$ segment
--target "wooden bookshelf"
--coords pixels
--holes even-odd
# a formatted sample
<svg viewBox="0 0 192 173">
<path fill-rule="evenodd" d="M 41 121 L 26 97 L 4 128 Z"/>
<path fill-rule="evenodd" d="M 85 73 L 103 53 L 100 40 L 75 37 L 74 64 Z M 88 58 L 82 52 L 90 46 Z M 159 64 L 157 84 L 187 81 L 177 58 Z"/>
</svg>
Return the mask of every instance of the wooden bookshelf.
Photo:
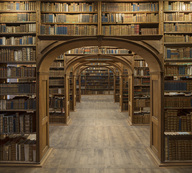
<svg viewBox="0 0 192 173">
<path fill-rule="evenodd" d="M 173 165 L 180 162 L 180 165 L 186 163 L 191 163 L 191 154 L 185 154 L 192 152 L 186 147 L 183 145 L 191 146 L 191 128 L 190 124 L 192 107 L 191 102 L 191 95 L 190 97 L 192 80 L 191 79 L 191 53 L 192 49 L 191 42 L 192 31 L 190 25 L 191 27 L 191 21 L 188 17 L 192 14 L 192 2 L 179 0 L 175 1 L 170 1 L 166 0 L 168 1 L 164 1 L 164 51 L 165 73 L 165 77 L 164 90 L 165 88 L 164 105 L 165 112 L 164 121 L 164 149 L 165 147 L 164 160 L 165 164 L 169 165 Z M 174 144 L 176 148 L 172 148 Z"/>
</svg>

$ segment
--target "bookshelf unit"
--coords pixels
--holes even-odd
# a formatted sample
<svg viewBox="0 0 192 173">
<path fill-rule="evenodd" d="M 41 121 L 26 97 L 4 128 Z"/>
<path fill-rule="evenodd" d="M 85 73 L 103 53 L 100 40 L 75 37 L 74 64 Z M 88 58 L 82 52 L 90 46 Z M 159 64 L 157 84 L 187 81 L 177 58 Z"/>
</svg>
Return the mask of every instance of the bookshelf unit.
<svg viewBox="0 0 192 173">
<path fill-rule="evenodd" d="M 21 1 L 5 1 L 0 1 L 0 89 L 0 139 L 0 165 L 7 165 L 5 164 L 13 165 L 15 164 L 32 165 L 37 163 L 38 148 L 37 144 L 36 113 L 36 1 L 32 0 L 28 1 L 23 0 Z"/>
<path fill-rule="evenodd" d="M 82 95 L 99 94 L 113 94 L 113 83 L 114 81 L 113 76 L 113 72 L 107 68 L 99 67 L 89 67 L 81 73 L 81 93 Z"/>
<path fill-rule="evenodd" d="M 103 1 L 101 5 L 101 14 L 102 30 L 102 34 L 105 35 L 109 35 L 113 36 L 118 35 L 124 36 L 129 35 L 155 35 L 159 33 L 159 5 L 158 1 L 154 2 L 155 1 L 142 2 L 144 1 L 136 2 L 125 2 L 121 1 L 117 2 L 107 2 Z"/>
<path fill-rule="evenodd" d="M 97 2 L 91 1 L 87 2 L 83 1 L 72 1 L 74 2 L 68 1 L 49 1 L 49 2 L 42 0 L 41 3 L 41 19 L 40 30 L 40 34 L 45 35 L 95 35 L 97 34 L 98 16 L 98 7 Z"/>
<path fill-rule="evenodd" d="M 149 69 L 148 65 L 143 58 L 137 55 L 135 55 L 134 58 L 134 92 L 133 113 L 132 124 L 136 125 L 149 124 L 150 120 L 150 82 Z"/>
<path fill-rule="evenodd" d="M 49 76 L 49 120 L 50 124 L 58 125 L 58 124 L 60 125 L 65 123 L 65 117 L 64 100 L 65 96 L 64 95 L 64 56 L 62 53 L 60 56 L 56 58 L 54 62 L 51 64 Z"/>
<path fill-rule="evenodd" d="M 121 76 L 122 80 L 122 88 L 121 93 L 122 91 L 121 95 L 122 96 L 121 98 L 122 100 L 121 103 L 122 101 L 121 106 L 121 112 L 129 111 L 128 110 L 128 86 L 129 88 L 128 79 L 128 71 L 124 66 L 123 68 L 123 75 Z"/>
<path fill-rule="evenodd" d="M 120 100 L 120 76 L 119 71 L 120 70 L 116 69 L 116 72 L 114 76 L 114 100 L 115 102 L 119 102 Z"/>
<path fill-rule="evenodd" d="M 192 80 L 191 76 L 192 74 L 192 58 L 191 54 L 192 50 L 192 32 L 191 28 L 192 22 L 191 23 L 192 11 L 192 2 L 187 0 L 178 0 L 174 1 L 170 0 L 171 1 L 164 1 L 164 53 L 165 75 L 164 92 L 165 90 L 164 103 L 164 109 L 165 114 L 164 119 L 164 146 L 165 150 L 164 156 L 165 164 L 169 165 L 172 164 L 176 164 L 179 162 L 180 165 L 185 164 L 191 164 L 192 157 L 191 152 L 192 137 L 191 132 L 191 118 L 192 106 L 191 102 Z"/>
</svg>

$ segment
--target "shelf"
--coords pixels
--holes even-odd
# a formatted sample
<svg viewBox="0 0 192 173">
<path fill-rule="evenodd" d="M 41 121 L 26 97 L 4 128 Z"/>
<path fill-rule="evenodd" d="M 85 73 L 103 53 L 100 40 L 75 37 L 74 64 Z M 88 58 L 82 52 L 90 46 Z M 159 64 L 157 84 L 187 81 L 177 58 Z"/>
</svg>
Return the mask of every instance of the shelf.
<svg viewBox="0 0 192 173">
<path fill-rule="evenodd" d="M 73 53 L 74 54 L 65 54 L 65 56 L 80 56 L 85 55 L 83 56 L 87 55 L 91 55 L 96 56 L 97 55 L 98 56 L 102 55 L 111 56 L 115 55 L 116 56 L 133 56 L 133 54 L 117 54 L 113 53 L 115 54 L 112 54 L 108 53 L 110 54 L 104 53 L 106 54 L 98 53 L 81 53 L 77 54 Z M 90 71 L 94 71 L 94 70 L 90 70 Z M 100 70 L 97 70 L 95 71 L 99 71 Z M 100 72 L 101 71 L 102 71 L 101 69 Z"/>
<path fill-rule="evenodd" d="M 0 47 L 4 48 L 5 47 L 36 47 L 36 45 L 0 45 Z"/>
<path fill-rule="evenodd" d="M 0 110 L 0 112 L 33 112 L 37 110 L 35 109 L 8 109 L 4 110 Z"/>
<path fill-rule="evenodd" d="M 192 32 L 164 32 L 164 34 L 192 34 Z"/>
<path fill-rule="evenodd" d="M 164 109 L 171 110 L 175 110 L 188 109 L 192 109 L 192 107 L 164 107 Z"/>
<path fill-rule="evenodd" d="M 136 78 L 150 78 L 150 76 L 133 76 Z"/>
<path fill-rule="evenodd" d="M 28 79 L 35 80 L 37 78 L 35 77 L 0 77 L 0 79 Z"/>
<path fill-rule="evenodd" d="M 192 132 L 164 132 L 164 135 L 168 136 L 167 135 L 173 136 L 178 135 L 192 135 Z"/>
<path fill-rule="evenodd" d="M 164 59 L 164 62 L 191 62 L 192 64 L 192 58 L 188 59 Z"/>
<path fill-rule="evenodd" d="M 133 24 L 139 24 L 148 25 L 159 24 L 159 22 L 128 22 L 124 23 L 112 22 L 102 22 L 102 25 L 120 25 Z"/>
<path fill-rule="evenodd" d="M 175 10 L 164 10 L 164 13 L 175 13 L 173 12 L 178 13 L 192 13 L 192 11 L 184 10 L 186 11 L 181 10 L 183 11 L 177 10 L 179 11 Z"/>
<path fill-rule="evenodd" d="M 7 62 L 3 61 L 5 62 L 1 61 L 1 64 L 36 64 L 36 61 L 13 61 L 9 62 L 8 60 Z"/>
<path fill-rule="evenodd" d="M 80 35 L 78 36 L 72 35 L 74 36 L 70 35 L 38 35 L 38 38 L 41 40 L 67 40 L 74 39 L 85 38 L 89 37 L 89 39 L 97 38 L 97 39 L 105 37 L 103 38 L 123 38 L 132 40 L 136 41 L 147 40 L 158 40 L 162 38 L 164 36 L 162 35 L 138 35 L 122 36 L 114 36 L 106 35 L 108 36 L 104 35 L 94 35 L 84 36 Z"/>
<path fill-rule="evenodd" d="M 191 19 L 190 21 L 164 21 L 164 23 L 192 23 Z"/>
<path fill-rule="evenodd" d="M 142 85 L 134 85 L 134 87 L 150 87 L 150 85 L 144 85 L 140 84 Z"/>
<path fill-rule="evenodd" d="M 114 11 L 116 12 L 110 11 L 102 11 L 101 13 L 105 14 L 106 13 L 111 13 L 115 14 L 118 13 L 131 14 L 136 14 L 149 13 L 159 13 L 159 11 Z"/>
<path fill-rule="evenodd" d="M 13 24 L 11 25 L 16 24 L 24 24 L 26 23 L 29 24 L 27 23 L 32 24 L 36 24 L 36 21 L 18 21 L 6 22 L 2 22 L 1 20 L 0 24 Z"/>
<path fill-rule="evenodd" d="M 68 12 L 62 11 L 64 12 L 52 11 L 41 11 L 41 14 L 51 14 L 49 13 L 54 14 L 52 13 L 59 14 L 98 14 L 98 12 L 97 11 L 93 12 L 86 12 L 80 11 Z"/>
<path fill-rule="evenodd" d="M 192 42 L 175 42 L 177 43 L 173 42 L 164 42 L 165 47 L 166 46 L 179 47 L 184 46 L 185 47 L 192 46 Z"/>
<path fill-rule="evenodd" d="M 18 36 L 22 35 L 20 36 L 27 35 L 36 35 L 36 32 L 25 32 L 11 33 L 5 33 L 1 32 L 0 35 L 1 36 Z"/>
<path fill-rule="evenodd" d="M 76 23 L 78 22 L 74 23 L 69 23 L 65 22 L 61 23 L 55 23 L 57 22 L 53 23 L 42 23 L 40 24 L 47 25 L 56 25 L 54 24 L 60 25 L 58 24 L 65 25 L 96 25 L 99 24 L 95 22 L 89 23 L 91 22 L 80 22 Z"/>
<path fill-rule="evenodd" d="M 0 11 L 0 13 L 36 13 L 36 10 L 2 10 L 4 11 Z"/>
</svg>

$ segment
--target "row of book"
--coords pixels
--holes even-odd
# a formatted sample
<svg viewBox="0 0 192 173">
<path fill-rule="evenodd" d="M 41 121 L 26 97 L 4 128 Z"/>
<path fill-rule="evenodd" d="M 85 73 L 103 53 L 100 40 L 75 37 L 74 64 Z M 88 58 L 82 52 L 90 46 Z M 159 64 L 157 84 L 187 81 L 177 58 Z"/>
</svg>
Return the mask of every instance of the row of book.
<svg viewBox="0 0 192 173">
<path fill-rule="evenodd" d="M 184 108 L 182 107 L 187 108 L 191 108 L 192 106 L 192 99 L 191 97 L 183 96 L 178 97 L 180 96 L 167 96 L 165 97 L 164 98 L 164 106 L 167 108 Z"/>
<path fill-rule="evenodd" d="M 187 112 L 180 111 L 180 112 L 177 110 L 166 110 L 165 113 L 165 132 L 180 132 L 178 131 L 185 132 L 191 132 L 192 128 L 192 113 L 187 111 Z"/>
<path fill-rule="evenodd" d="M 127 3 L 113 3 L 109 2 L 111 3 L 102 3 L 102 7 L 101 8 L 104 13 L 104 11 L 111 12 L 117 12 L 121 11 L 119 12 L 134 11 L 158 11 L 159 9 L 159 4 L 157 3 L 141 3 L 143 2 L 137 3 L 131 3 L 133 2 Z"/>
<path fill-rule="evenodd" d="M 22 37 L 10 37 L 8 38 L 4 37 L 0 37 L 0 45 L 27 45 L 27 44 L 31 45 L 35 45 L 36 41 L 36 37 L 34 36 L 24 36 Z"/>
<path fill-rule="evenodd" d="M 25 136 L 21 136 L 15 135 L 13 136 L 4 138 L 6 139 L 0 139 L 0 160 L 3 161 L 17 161 L 36 162 L 36 140 L 34 139 L 28 139 L 26 135 Z"/>
<path fill-rule="evenodd" d="M 0 61 L 3 62 L 22 62 L 35 61 L 36 59 L 36 50 L 33 48 L 18 48 L 16 49 L 0 49 Z"/>
<path fill-rule="evenodd" d="M 59 80 L 54 79 L 50 79 L 49 81 L 49 85 L 53 85 L 51 86 L 58 85 L 63 85 L 64 87 L 64 80 L 59 79 Z"/>
<path fill-rule="evenodd" d="M 81 90 L 81 94 L 83 95 L 88 94 L 86 95 L 91 95 L 104 94 L 104 95 L 107 94 L 105 95 L 109 94 L 113 94 L 113 91 L 108 91 L 102 90 L 98 91 L 88 90 Z"/>
<path fill-rule="evenodd" d="M 21 110 L 25 109 L 26 110 L 31 110 L 29 109 L 33 110 L 36 109 L 36 99 L 32 98 L 24 97 L 15 97 L 15 98 L 7 100 L 0 100 L 0 109 L 1 111 L 8 110 L 21 109 Z"/>
<path fill-rule="evenodd" d="M 150 114 L 146 114 L 145 112 L 145 114 L 141 113 L 142 114 L 134 114 L 133 116 L 133 120 L 132 120 L 134 124 L 149 124 L 150 122 Z"/>
<path fill-rule="evenodd" d="M 174 2 L 164 1 L 164 9 L 165 11 L 169 10 L 180 11 L 192 11 L 192 2 L 188 2 L 190 1 L 186 2 L 178 2 L 180 1 L 176 2 L 178 1 Z"/>
<path fill-rule="evenodd" d="M 11 23 L 14 22 L 28 22 L 26 21 L 32 22 L 36 22 L 36 13 L 1 13 L 0 16 L 0 21 L 3 22 L 7 22 L 5 23 L 9 22 Z"/>
<path fill-rule="evenodd" d="M 165 23 L 164 26 L 164 32 L 192 32 L 192 24 L 186 23 Z"/>
<path fill-rule="evenodd" d="M 50 35 L 96 35 L 97 33 L 97 26 L 93 25 L 77 25 L 73 24 L 75 25 L 53 25 L 55 26 L 49 25 L 41 25 L 40 28 L 40 32 L 41 34 Z"/>
<path fill-rule="evenodd" d="M 65 116 L 64 115 L 66 114 L 62 113 L 63 114 L 59 113 L 51 113 L 49 117 L 49 123 L 51 124 L 52 123 L 56 123 L 60 124 L 61 123 L 65 123 Z"/>
<path fill-rule="evenodd" d="M 164 90 L 171 91 L 191 91 L 192 89 L 192 81 L 190 80 L 185 80 L 187 81 L 182 80 L 178 80 L 166 81 L 165 79 L 164 86 Z"/>
<path fill-rule="evenodd" d="M 168 59 L 187 59 L 192 58 L 192 47 L 187 47 L 171 48 L 166 48 L 165 46 L 165 57 Z"/>
<path fill-rule="evenodd" d="M 49 77 L 64 77 L 64 70 L 50 70 L 49 73 Z"/>
<path fill-rule="evenodd" d="M 91 47 L 87 47 L 77 48 L 67 51 L 66 54 L 128 54 L 129 52 L 129 50 L 125 49 L 118 49 L 107 47 L 103 47 L 99 48 L 98 46 L 95 46 Z"/>
<path fill-rule="evenodd" d="M 18 26 L 11 26 L 4 24 L 0 24 L 0 33 L 14 33 L 27 32 L 25 33 L 30 32 L 36 32 L 36 24 L 21 24 Z"/>
<path fill-rule="evenodd" d="M 56 67 L 63 67 L 64 69 L 64 61 L 55 61 L 51 64 L 51 68 Z"/>
<path fill-rule="evenodd" d="M 148 67 L 148 64 L 143 60 L 135 60 L 134 62 L 134 66 L 137 67 Z"/>
<path fill-rule="evenodd" d="M 158 30 L 160 29 L 156 28 L 141 28 L 141 35 L 155 35 L 159 33 Z"/>
<path fill-rule="evenodd" d="M 16 2 L 12 1 L 10 2 L 1 2 L 0 5 L 0 10 L 36 10 L 36 2 L 30 2 L 26 1 Z"/>
<path fill-rule="evenodd" d="M 191 136 L 180 136 L 175 135 L 171 136 L 166 136 L 165 139 L 165 160 L 169 161 L 176 160 L 180 160 L 178 161 L 185 160 L 192 160 L 192 148 L 191 150 L 192 144 L 192 140 Z"/>
<path fill-rule="evenodd" d="M 15 77 L 19 78 L 24 77 L 35 77 L 36 75 L 36 68 L 34 67 L 28 67 L 24 66 L 18 67 L 10 66 L 6 66 L 8 67 L 0 67 L 0 77 Z"/>
<path fill-rule="evenodd" d="M 41 14 L 41 22 L 44 23 L 64 23 L 62 24 L 67 23 L 85 23 L 83 22 L 92 23 L 96 23 L 97 21 L 97 14 Z"/>
<path fill-rule="evenodd" d="M 57 94 L 64 94 L 64 88 L 49 88 L 49 94 L 54 94 L 52 95 Z"/>
<path fill-rule="evenodd" d="M 192 42 L 192 36 L 188 35 L 173 35 L 165 34 L 164 38 L 164 42 L 172 42 L 176 43 L 183 42 Z"/>
<path fill-rule="evenodd" d="M 91 3 L 84 2 L 86 3 L 82 2 L 74 3 L 70 2 L 68 3 L 64 2 L 58 3 L 60 2 L 42 2 L 41 5 L 41 11 L 46 12 L 93 12 L 97 11 L 97 3 L 89 2 Z"/>
<path fill-rule="evenodd" d="M 134 76 L 149 76 L 149 69 L 145 69 L 135 68 L 134 71 Z"/>
<path fill-rule="evenodd" d="M 0 95 L 10 95 L 25 94 L 32 94 L 36 93 L 36 87 L 35 83 L 21 83 L 15 84 L 11 83 L 9 84 L 0 84 Z"/>
<path fill-rule="evenodd" d="M 36 123 L 35 114 L 33 113 L 1 113 L 0 116 L 0 134 L 10 134 L 17 133 L 15 134 L 34 133 L 36 131 L 35 124 Z"/>
<path fill-rule="evenodd" d="M 64 97 L 50 97 L 49 100 L 49 106 L 50 108 L 59 109 L 63 109 L 64 107 Z"/>
<path fill-rule="evenodd" d="M 180 21 L 186 21 L 190 22 L 192 19 L 192 13 L 164 13 L 164 21 L 166 22 L 173 21 L 177 21 L 175 22 Z"/>
<path fill-rule="evenodd" d="M 120 23 L 137 22 L 158 22 L 159 20 L 159 15 L 157 14 L 151 13 L 153 14 L 129 14 L 115 13 L 112 13 L 108 14 L 102 14 L 102 18 L 101 16 L 102 22 Z"/>
<path fill-rule="evenodd" d="M 128 103 L 124 103 L 123 101 L 122 106 L 122 110 L 124 111 L 128 111 Z"/>
<path fill-rule="evenodd" d="M 134 93 L 135 97 L 137 95 L 150 95 L 150 90 L 148 86 L 148 88 L 138 87 L 134 87 Z"/>
<path fill-rule="evenodd" d="M 102 34 L 105 35 L 115 35 L 119 36 L 123 35 L 121 36 L 134 35 L 139 35 L 140 32 L 139 27 L 141 27 L 137 24 L 131 24 L 129 25 L 110 25 L 102 26 Z"/>
<path fill-rule="evenodd" d="M 134 78 L 134 85 L 150 85 L 150 78 Z"/>
<path fill-rule="evenodd" d="M 192 66 L 178 65 L 170 65 L 168 66 L 169 65 L 165 66 L 165 75 L 192 75 Z"/>
<path fill-rule="evenodd" d="M 134 101 L 135 103 L 134 102 L 135 107 L 150 107 L 150 98 L 145 99 L 141 98 L 142 99 L 134 99 Z"/>
</svg>

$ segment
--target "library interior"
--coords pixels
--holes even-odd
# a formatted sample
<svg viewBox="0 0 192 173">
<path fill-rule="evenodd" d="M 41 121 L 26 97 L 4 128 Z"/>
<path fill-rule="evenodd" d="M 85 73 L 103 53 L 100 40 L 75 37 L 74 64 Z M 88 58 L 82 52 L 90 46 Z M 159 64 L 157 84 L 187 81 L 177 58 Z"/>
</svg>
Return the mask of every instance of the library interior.
<svg viewBox="0 0 192 173">
<path fill-rule="evenodd" d="M 192 173 L 192 0 L 71 0 L 0 0 L 0 173 L 53 173 L 160 173 Z"/>
</svg>

